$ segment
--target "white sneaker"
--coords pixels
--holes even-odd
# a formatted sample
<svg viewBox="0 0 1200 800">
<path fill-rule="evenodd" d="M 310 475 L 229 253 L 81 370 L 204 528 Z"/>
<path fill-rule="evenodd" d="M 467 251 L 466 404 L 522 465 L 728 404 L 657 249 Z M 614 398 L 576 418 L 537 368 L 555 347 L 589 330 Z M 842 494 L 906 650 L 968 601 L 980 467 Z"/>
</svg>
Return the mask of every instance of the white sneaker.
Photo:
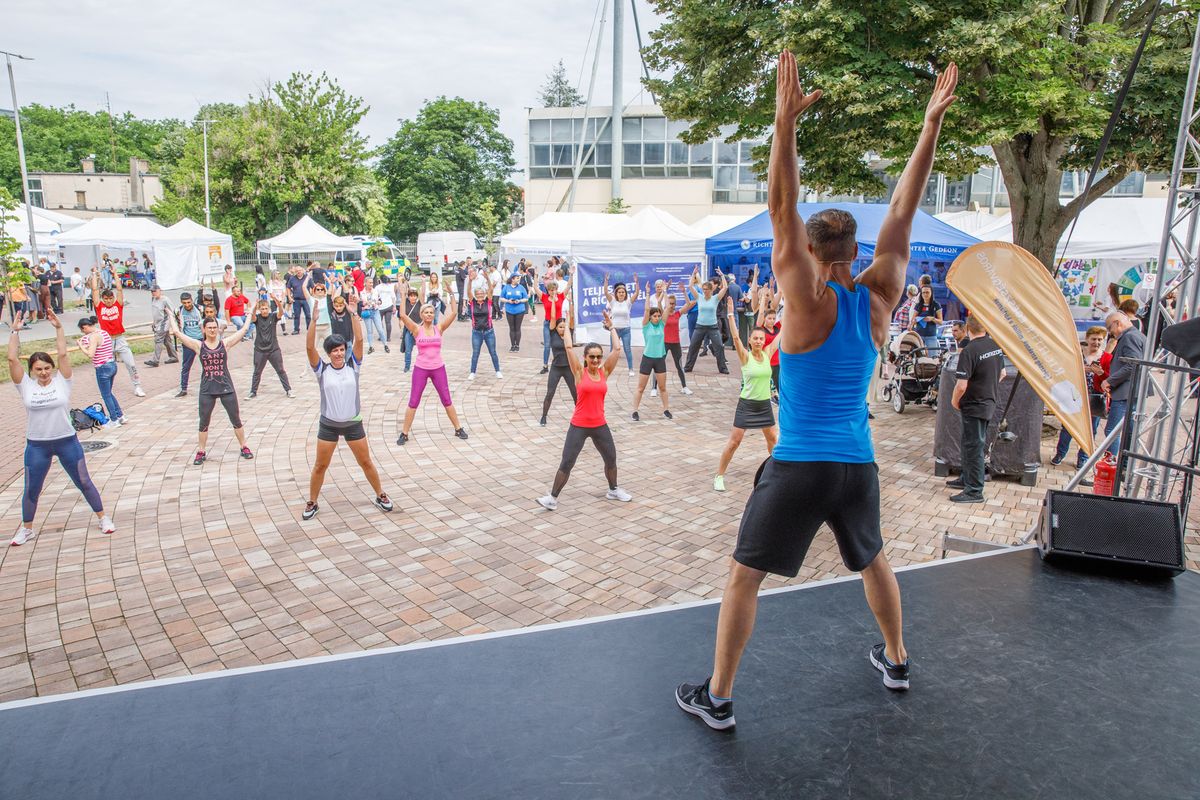
<svg viewBox="0 0 1200 800">
<path fill-rule="evenodd" d="M 471 372 L 470 374 L 469 372 L 468 380 L 474 381 L 476 377 L 476 373 L 475 372 Z"/>
<path fill-rule="evenodd" d="M 683 387 L 681 391 L 683 395 L 687 395 L 689 396 L 693 394 L 693 392 L 690 388 L 686 387 Z"/>
<path fill-rule="evenodd" d="M 658 396 L 658 392 L 657 388 L 652 388 L 650 394 L 651 397 L 656 397 Z"/>
<path fill-rule="evenodd" d="M 631 377 L 635 376 L 635 374 L 636 374 L 634 370 L 630 369 L 627 374 Z"/>
<path fill-rule="evenodd" d="M 36 537 L 37 532 L 29 528 L 21 527 L 11 542 L 11 546 L 20 546 L 30 541 Z"/>
<path fill-rule="evenodd" d="M 617 488 L 608 490 L 606 495 L 606 499 L 615 500 L 622 502 L 629 502 L 632 500 L 632 496 L 627 492 L 618 486 Z"/>
<path fill-rule="evenodd" d="M 130 423 L 130 419 L 125 415 L 115 421 L 119 426 L 123 426 Z"/>
<path fill-rule="evenodd" d="M 116 527 L 110 516 L 105 515 L 100 521 L 100 528 L 102 533 L 109 534 L 116 532 Z"/>
<path fill-rule="evenodd" d="M 286 393 L 286 397 L 290 399 L 295 397 L 295 393 L 291 390 L 287 390 Z"/>
<path fill-rule="evenodd" d="M 502 372 L 498 370 L 497 370 L 494 376 L 498 379 L 502 379 L 503 377 Z"/>
<path fill-rule="evenodd" d="M 558 505 L 558 500 L 553 496 L 548 494 L 548 495 L 538 498 L 537 501 L 542 507 L 552 511 L 557 509 Z"/>
<path fill-rule="evenodd" d="M 135 384 L 134 388 L 134 392 L 135 396 L 140 397 L 145 397 L 146 395 L 140 384 Z"/>
<path fill-rule="evenodd" d="M 109 431 L 110 430 L 114 430 L 120 427 L 120 422 L 115 420 L 110 420 L 110 421 L 101 425 L 101 430 Z"/>
</svg>

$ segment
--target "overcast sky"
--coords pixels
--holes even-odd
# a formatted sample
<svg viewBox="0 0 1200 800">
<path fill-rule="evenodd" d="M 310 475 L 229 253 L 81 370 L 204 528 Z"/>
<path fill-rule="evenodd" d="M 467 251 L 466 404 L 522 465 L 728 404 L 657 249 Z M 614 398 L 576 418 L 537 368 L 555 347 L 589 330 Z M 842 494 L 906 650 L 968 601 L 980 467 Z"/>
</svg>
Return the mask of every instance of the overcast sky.
<svg viewBox="0 0 1200 800">
<path fill-rule="evenodd" d="M 538 88 L 561 57 L 573 82 L 579 78 L 597 0 L 515 0 L 503 4 L 462 0 L 330 3 L 284 2 L 277 0 L 162 0 L 156 2 L 125 0 L 59 0 L 53 3 L 5 3 L 0 48 L 34 56 L 34 62 L 15 62 L 20 104 L 75 105 L 84 110 L 102 110 L 108 91 L 114 114 L 128 110 L 140 117 L 191 119 L 203 102 L 240 101 L 295 71 L 325 72 L 372 107 L 361 126 L 373 145 L 381 145 L 396 129 L 398 119 L 415 116 L 424 101 L 442 94 L 483 101 L 499 110 L 502 130 L 513 140 L 519 167 L 526 166 L 525 108 L 537 105 Z M 638 92 L 640 69 L 630 13 L 626 11 L 625 101 Z M 607 105 L 611 97 L 611 25 L 609 21 L 594 103 Z M 643 32 L 657 24 L 645 0 L 638 0 Z M 0 91 L 0 108 L 12 105 L 7 92 Z M 591 59 L 589 55 L 581 92 L 585 95 Z"/>
</svg>

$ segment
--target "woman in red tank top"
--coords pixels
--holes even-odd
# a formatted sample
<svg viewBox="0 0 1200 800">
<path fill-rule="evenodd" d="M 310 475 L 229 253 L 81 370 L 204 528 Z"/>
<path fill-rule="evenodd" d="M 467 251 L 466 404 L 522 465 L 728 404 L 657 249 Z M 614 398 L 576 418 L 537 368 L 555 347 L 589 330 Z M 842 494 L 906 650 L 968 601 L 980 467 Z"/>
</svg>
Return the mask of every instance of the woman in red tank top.
<svg viewBox="0 0 1200 800">
<path fill-rule="evenodd" d="M 574 354 L 569 326 L 563 336 L 568 362 L 575 379 L 577 395 L 576 407 L 567 432 L 560 464 L 550 493 L 538 499 L 538 503 L 548 510 L 555 510 L 558 505 L 558 496 L 569 479 L 570 473 L 586 440 L 591 439 L 602 457 L 608 486 L 607 499 L 628 502 L 633 498 L 617 485 L 616 446 L 605 418 L 604 403 L 607 390 L 607 378 L 615 368 L 621 355 L 621 344 L 606 312 L 604 326 L 611 336 L 612 348 L 606 359 L 602 345 L 591 342 L 584 347 L 584 364 Z"/>
</svg>

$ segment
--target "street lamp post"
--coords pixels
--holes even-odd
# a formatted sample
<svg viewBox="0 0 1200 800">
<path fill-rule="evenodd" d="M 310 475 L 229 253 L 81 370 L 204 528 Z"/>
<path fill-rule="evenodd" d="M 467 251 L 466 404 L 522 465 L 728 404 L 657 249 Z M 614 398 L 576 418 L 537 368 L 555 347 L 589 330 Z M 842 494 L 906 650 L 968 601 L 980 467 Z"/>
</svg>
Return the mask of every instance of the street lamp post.
<svg viewBox="0 0 1200 800">
<path fill-rule="evenodd" d="M 208 126 L 212 120 L 201 120 L 203 131 L 204 171 L 205 205 L 205 209 L 206 227 L 211 228 L 210 194 L 209 189 L 209 166 L 207 136 Z"/>
<path fill-rule="evenodd" d="M 31 263 L 37 263 L 38 254 L 34 221 L 30 199 L 27 169 L 21 129 L 19 106 L 17 98 L 12 60 L 13 57 L 23 60 L 33 60 L 32 58 L 6 51 L 1 51 L 5 55 L 12 99 L 17 146 L 24 199 L 26 210 L 29 239 L 31 251 Z"/>
</svg>

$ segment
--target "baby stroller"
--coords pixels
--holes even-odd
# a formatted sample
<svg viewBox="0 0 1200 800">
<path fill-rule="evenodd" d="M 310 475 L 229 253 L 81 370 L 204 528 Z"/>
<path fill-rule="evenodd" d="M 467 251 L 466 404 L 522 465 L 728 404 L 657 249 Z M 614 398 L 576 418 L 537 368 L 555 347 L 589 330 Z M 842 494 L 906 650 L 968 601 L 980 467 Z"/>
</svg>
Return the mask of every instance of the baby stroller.
<svg viewBox="0 0 1200 800">
<path fill-rule="evenodd" d="M 888 355 L 892 368 L 892 377 L 883 387 L 884 398 L 891 403 L 896 413 L 903 413 L 908 404 L 926 405 L 936 410 L 939 378 L 941 371 L 944 351 L 930 352 L 920 335 L 910 329 L 899 336 L 894 349 Z"/>
</svg>

